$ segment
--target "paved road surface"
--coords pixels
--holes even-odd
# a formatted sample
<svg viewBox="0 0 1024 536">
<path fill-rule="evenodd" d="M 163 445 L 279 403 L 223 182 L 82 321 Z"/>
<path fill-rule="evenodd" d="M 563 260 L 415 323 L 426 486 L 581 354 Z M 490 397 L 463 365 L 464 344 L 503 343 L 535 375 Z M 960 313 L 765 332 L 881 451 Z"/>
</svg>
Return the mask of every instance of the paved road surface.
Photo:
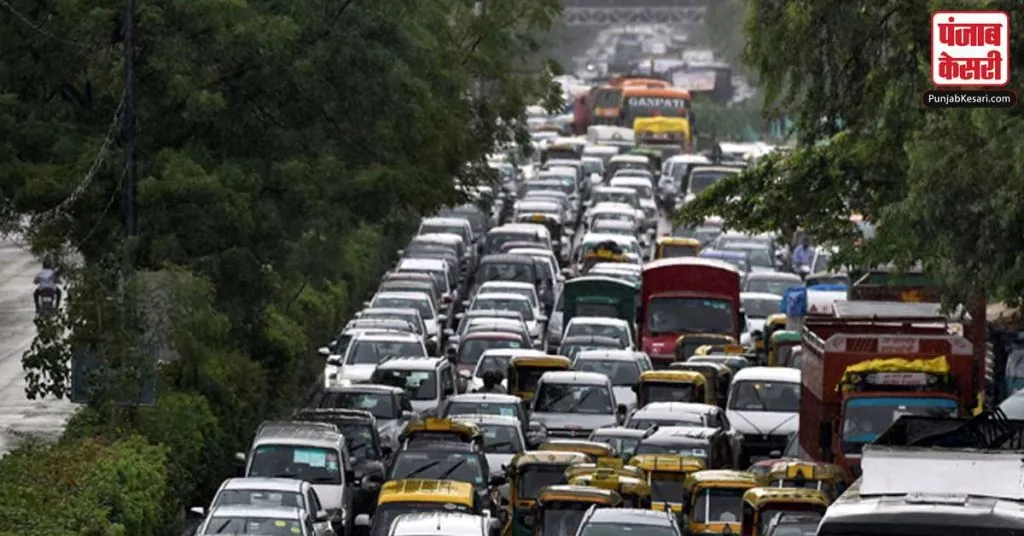
<svg viewBox="0 0 1024 536">
<path fill-rule="evenodd" d="M 75 407 L 65 400 L 28 400 L 25 395 L 25 381 L 21 362 L 22 354 L 30 345 L 35 335 L 32 279 L 40 268 L 40 263 L 13 241 L 0 240 L 0 456 L 16 446 L 19 433 L 52 438 L 56 438 Z"/>
</svg>

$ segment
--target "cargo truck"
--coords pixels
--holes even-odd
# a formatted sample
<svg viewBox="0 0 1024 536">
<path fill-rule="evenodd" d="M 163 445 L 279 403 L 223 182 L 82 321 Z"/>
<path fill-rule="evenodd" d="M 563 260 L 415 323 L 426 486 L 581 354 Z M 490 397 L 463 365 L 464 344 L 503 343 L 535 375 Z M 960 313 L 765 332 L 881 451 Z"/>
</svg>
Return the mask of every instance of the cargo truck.
<svg viewBox="0 0 1024 536">
<path fill-rule="evenodd" d="M 802 378 L 799 439 L 802 455 L 813 460 L 839 464 L 855 476 L 859 473 L 859 456 L 864 444 L 871 442 L 901 414 L 914 414 L 960 416 L 968 413 L 976 402 L 978 368 L 974 361 L 972 344 L 956 332 L 956 326 L 940 315 L 936 304 L 856 301 L 836 301 L 834 317 L 810 317 L 805 321 L 802 334 L 803 355 L 801 362 Z"/>
</svg>

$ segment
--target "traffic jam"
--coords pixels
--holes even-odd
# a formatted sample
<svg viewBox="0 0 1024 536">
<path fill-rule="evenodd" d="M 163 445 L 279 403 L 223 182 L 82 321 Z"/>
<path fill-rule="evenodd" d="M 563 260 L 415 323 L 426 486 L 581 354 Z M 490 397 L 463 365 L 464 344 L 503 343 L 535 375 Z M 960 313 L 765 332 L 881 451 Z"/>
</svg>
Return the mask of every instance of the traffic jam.
<svg viewBox="0 0 1024 536">
<path fill-rule="evenodd" d="M 210 505 L 192 509 L 202 519 L 196 534 L 248 533 L 239 528 L 259 521 L 265 534 L 408 536 L 568 536 L 741 534 L 745 536 L 876 535 L 958 533 L 1019 534 L 1019 512 L 988 518 L 1009 496 L 1021 501 L 1021 460 L 998 450 L 1009 437 L 1002 413 L 980 410 L 986 370 L 985 342 L 966 338 L 965 321 L 941 314 L 935 287 L 924 274 L 846 270 L 829 265 L 834 250 L 822 245 L 793 256 L 794 237 L 742 234 L 715 218 L 693 227 L 671 225 L 671 214 L 706 188 L 776 149 L 763 143 L 720 143 L 711 155 L 691 152 L 685 139 L 644 136 L 657 118 L 633 128 L 593 125 L 574 137 L 538 114 L 531 118 L 533 152 L 512 148 L 490 160 L 497 182 L 469 191 L 473 200 L 425 219 L 371 299 L 319 353 L 324 360 L 323 391 L 289 420 L 265 422 L 256 432 L 249 451 L 237 453 L 241 476 L 224 482 Z M 298 519 L 276 519 L 281 506 L 296 507 Z"/>
</svg>

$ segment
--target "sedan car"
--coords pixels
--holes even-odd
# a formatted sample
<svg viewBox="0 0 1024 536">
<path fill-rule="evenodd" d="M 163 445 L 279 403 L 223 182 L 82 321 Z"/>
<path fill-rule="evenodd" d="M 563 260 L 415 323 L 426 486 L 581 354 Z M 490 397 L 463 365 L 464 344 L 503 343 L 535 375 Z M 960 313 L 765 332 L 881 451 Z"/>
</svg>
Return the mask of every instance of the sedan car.
<svg viewBox="0 0 1024 536">
<path fill-rule="evenodd" d="M 454 352 L 457 369 L 460 373 L 464 371 L 471 372 L 475 370 L 480 358 L 486 350 L 497 349 L 532 349 L 532 343 L 527 334 L 527 338 L 520 332 L 490 330 L 485 327 L 483 331 L 471 331 L 462 337 L 458 347 Z"/>
<path fill-rule="evenodd" d="M 314 403 L 314 407 L 329 409 L 346 409 L 367 411 L 374 416 L 381 445 L 397 451 L 398 436 L 407 423 L 418 418 L 412 407 L 411 400 L 403 388 L 387 385 L 360 384 L 347 386 L 335 386 L 324 391 Z"/>
<path fill-rule="evenodd" d="M 246 478 L 231 478 L 224 481 L 215 494 L 208 511 L 213 512 L 222 507 L 238 506 L 243 508 L 247 506 L 254 507 L 297 508 L 314 513 L 312 534 L 319 536 L 333 534 L 328 517 L 313 486 L 305 481 L 288 478 L 274 478 L 248 477 Z M 203 516 L 207 514 L 207 509 L 196 507 L 191 509 L 191 513 Z"/>
</svg>

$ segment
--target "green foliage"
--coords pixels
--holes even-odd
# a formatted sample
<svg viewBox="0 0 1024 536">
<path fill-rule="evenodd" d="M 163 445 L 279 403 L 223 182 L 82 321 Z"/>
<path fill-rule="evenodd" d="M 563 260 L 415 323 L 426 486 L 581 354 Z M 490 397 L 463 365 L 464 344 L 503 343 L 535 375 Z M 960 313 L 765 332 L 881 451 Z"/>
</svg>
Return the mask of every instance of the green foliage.
<svg viewBox="0 0 1024 536">
<path fill-rule="evenodd" d="M 97 440 L 72 441 L 56 445 L 29 444 L 13 451 L 0 460 L 0 535 L 40 536 L 59 534 L 89 536 L 151 536 L 159 534 L 162 526 L 161 511 L 167 477 L 164 467 L 166 448 L 147 444 L 142 438 L 133 437 L 108 444 Z"/>
<path fill-rule="evenodd" d="M 1024 16 L 1024 6 L 1016 2 L 984 1 L 877 2 L 863 1 L 836 2 L 749 0 L 745 29 L 749 41 L 744 55 L 764 85 L 770 114 L 786 114 L 794 121 L 801 145 L 787 158 L 770 157 L 748 172 L 708 190 L 679 216 L 691 222 L 710 214 L 721 214 L 739 229 L 793 231 L 798 225 L 823 241 L 843 246 L 839 261 L 865 265 L 887 262 L 908 265 L 918 260 L 943 283 L 946 301 L 966 303 L 995 294 L 1016 302 L 1024 293 L 1020 269 L 1024 260 L 1018 253 L 1021 175 L 1013 141 L 1021 129 L 1021 110 L 923 110 L 920 105 L 921 93 L 930 87 L 929 14 L 936 9 L 992 9 L 1009 11 L 1011 18 Z M 878 226 L 877 238 L 855 247 L 858 236 L 848 217 L 854 211 Z M 1011 25 L 1011 49 L 1024 46 L 1024 30 Z M 1013 77 L 1019 76 L 1018 55 L 1014 54 Z"/>
<path fill-rule="evenodd" d="M 697 133 L 702 148 L 721 141 L 756 141 L 762 126 L 761 108 L 760 102 L 754 98 L 738 103 L 718 103 L 705 96 L 698 96 L 693 103 L 693 109 Z"/>
</svg>

